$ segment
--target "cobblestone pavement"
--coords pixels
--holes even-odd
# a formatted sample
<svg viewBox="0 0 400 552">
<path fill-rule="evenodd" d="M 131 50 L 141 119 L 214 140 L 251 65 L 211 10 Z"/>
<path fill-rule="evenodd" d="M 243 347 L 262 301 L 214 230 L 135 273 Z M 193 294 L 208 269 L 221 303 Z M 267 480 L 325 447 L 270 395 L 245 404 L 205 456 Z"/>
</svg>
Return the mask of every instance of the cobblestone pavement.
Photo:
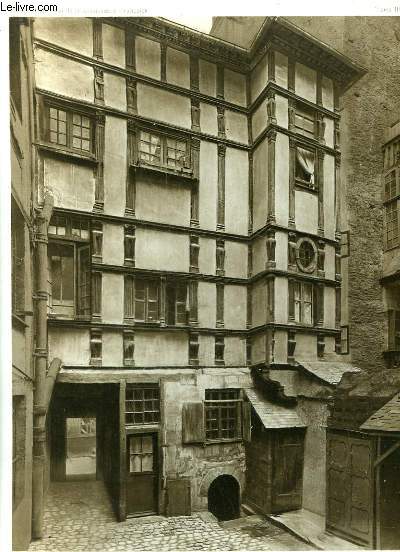
<svg viewBox="0 0 400 552">
<path fill-rule="evenodd" d="M 83 481 L 79 482 L 55 483 L 50 485 L 44 517 L 45 534 L 42 540 L 33 541 L 28 552 L 91 551 L 117 552 L 128 551 L 142 552 L 153 551 L 226 551 L 241 550 L 245 551 L 290 550 L 311 550 L 311 547 L 258 516 L 251 516 L 220 525 L 212 515 L 207 512 L 196 513 L 191 516 L 170 517 L 154 516 L 129 519 L 125 522 L 120 523 L 116 521 L 107 492 L 102 482 L 96 481 Z"/>
</svg>

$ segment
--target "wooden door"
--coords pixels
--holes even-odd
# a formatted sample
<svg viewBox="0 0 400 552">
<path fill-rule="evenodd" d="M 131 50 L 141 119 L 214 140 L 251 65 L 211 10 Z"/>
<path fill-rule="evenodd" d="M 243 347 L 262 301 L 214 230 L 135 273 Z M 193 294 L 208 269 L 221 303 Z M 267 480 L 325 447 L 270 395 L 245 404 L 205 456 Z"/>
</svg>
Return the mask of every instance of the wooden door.
<svg viewBox="0 0 400 552">
<path fill-rule="evenodd" d="M 377 530 L 379 531 L 380 543 L 379 548 L 383 550 L 397 550 L 400 546 L 400 449 L 397 449 L 383 461 L 380 467 L 380 475 L 379 479 L 380 485 L 380 492 L 378 495 L 379 522 Z M 382 439 L 383 443 L 381 453 L 385 452 L 397 441 L 393 439 Z"/>
<path fill-rule="evenodd" d="M 139 515 L 157 513 L 157 483 L 158 479 L 157 460 L 157 433 L 144 433 L 144 434 L 127 435 L 127 494 L 126 499 L 127 515 Z"/>
<path fill-rule="evenodd" d="M 304 456 L 304 430 L 291 429 L 290 431 L 277 431 L 274 436 L 273 441 L 273 462 L 272 485 L 272 512 L 274 513 L 300 509 L 302 505 L 302 488 Z"/>
<path fill-rule="evenodd" d="M 373 528 L 373 518 L 372 455 L 372 443 L 367 439 L 332 433 L 327 437 L 327 529 L 339 535 L 347 538 L 359 544 L 372 546 Z"/>
</svg>

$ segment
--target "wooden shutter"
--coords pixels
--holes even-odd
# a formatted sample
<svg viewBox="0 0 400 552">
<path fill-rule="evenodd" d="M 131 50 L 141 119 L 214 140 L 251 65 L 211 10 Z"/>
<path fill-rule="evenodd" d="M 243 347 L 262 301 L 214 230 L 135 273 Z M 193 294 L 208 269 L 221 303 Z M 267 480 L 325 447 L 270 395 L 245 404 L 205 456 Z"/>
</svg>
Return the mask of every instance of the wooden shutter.
<svg viewBox="0 0 400 552">
<path fill-rule="evenodd" d="M 183 405 L 182 414 L 182 435 L 183 443 L 203 443 L 205 440 L 204 411 L 203 402 L 199 402 L 197 403 L 187 403 Z"/>
<path fill-rule="evenodd" d="M 167 516 L 187 516 L 191 515 L 191 488 L 189 479 L 167 480 Z"/>
<path fill-rule="evenodd" d="M 134 280 L 132 276 L 126 276 L 124 280 L 124 314 L 125 318 L 134 318 Z"/>
<path fill-rule="evenodd" d="M 272 489 L 272 512 L 275 513 L 299 509 L 302 504 L 302 484 L 304 453 L 304 431 L 299 429 L 289 429 L 291 430 L 275 432 L 273 444 L 273 466 Z"/>
<path fill-rule="evenodd" d="M 243 402 L 242 405 L 242 435 L 243 441 L 248 442 L 252 441 L 251 440 L 251 403 L 249 402 Z"/>
</svg>

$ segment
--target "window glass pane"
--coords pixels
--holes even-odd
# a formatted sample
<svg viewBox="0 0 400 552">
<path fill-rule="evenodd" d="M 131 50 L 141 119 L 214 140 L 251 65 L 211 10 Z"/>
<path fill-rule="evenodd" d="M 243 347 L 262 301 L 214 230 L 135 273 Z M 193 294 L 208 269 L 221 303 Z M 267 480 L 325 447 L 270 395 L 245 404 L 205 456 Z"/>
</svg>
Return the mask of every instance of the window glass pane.
<svg viewBox="0 0 400 552">
<path fill-rule="evenodd" d="M 58 256 L 51 256 L 51 269 L 52 291 L 52 296 L 53 300 L 61 300 L 61 258 Z"/>
<path fill-rule="evenodd" d="M 309 303 L 304 303 L 304 317 L 303 322 L 306 324 L 311 324 L 312 322 L 312 305 Z"/>
<path fill-rule="evenodd" d="M 145 303 L 140 301 L 136 300 L 135 305 L 135 319 L 139 321 L 144 321 L 145 319 Z"/>
<path fill-rule="evenodd" d="M 146 435 L 142 437 L 142 449 L 143 453 L 152 453 L 153 447 L 153 443 L 152 436 Z"/>
<path fill-rule="evenodd" d="M 142 451 L 142 440 L 141 436 L 135 436 L 130 438 L 130 454 L 139 453 Z"/>
<path fill-rule="evenodd" d="M 152 471 L 153 469 L 153 456 L 149 454 L 147 454 L 142 457 L 142 471 Z"/>
<path fill-rule="evenodd" d="M 130 457 L 130 473 L 140 473 L 141 471 L 141 460 L 140 456 L 136 455 Z"/>
<path fill-rule="evenodd" d="M 63 295 L 63 300 L 73 300 L 74 296 L 74 273 L 73 257 L 63 257 L 62 273 Z"/>
</svg>

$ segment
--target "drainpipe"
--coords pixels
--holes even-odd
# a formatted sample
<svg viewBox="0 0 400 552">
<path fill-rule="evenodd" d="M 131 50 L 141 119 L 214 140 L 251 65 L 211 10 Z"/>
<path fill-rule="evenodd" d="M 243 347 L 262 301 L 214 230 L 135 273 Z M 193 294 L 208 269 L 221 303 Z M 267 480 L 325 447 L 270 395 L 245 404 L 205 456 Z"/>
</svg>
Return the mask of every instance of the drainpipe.
<svg viewBox="0 0 400 552">
<path fill-rule="evenodd" d="M 47 231 L 53 209 L 53 197 L 46 193 L 43 206 L 36 217 L 36 234 L 35 238 L 36 246 L 35 266 L 37 287 L 36 292 L 36 342 L 34 355 L 35 359 L 35 370 L 33 440 L 33 464 L 32 487 L 32 538 L 41 538 L 43 534 L 44 473 L 46 448 L 46 417 L 53 387 L 61 364 L 59 359 L 53 360 L 47 376 L 48 351 L 47 346 L 47 245 Z"/>
</svg>

